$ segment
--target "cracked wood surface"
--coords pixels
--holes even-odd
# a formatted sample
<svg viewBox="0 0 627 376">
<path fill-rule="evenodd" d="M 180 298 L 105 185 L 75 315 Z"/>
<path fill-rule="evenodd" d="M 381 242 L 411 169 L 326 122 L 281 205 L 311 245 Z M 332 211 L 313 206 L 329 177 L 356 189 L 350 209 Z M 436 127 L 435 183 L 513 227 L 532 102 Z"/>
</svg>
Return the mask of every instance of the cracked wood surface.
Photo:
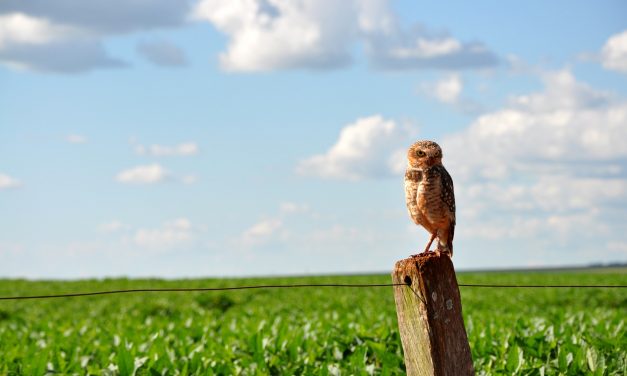
<svg viewBox="0 0 627 376">
<path fill-rule="evenodd" d="M 399 327 L 406 365 L 407 375 L 432 376 L 459 376 L 474 375 L 471 354 L 462 316 L 461 300 L 453 264 L 447 255 L 431 252 L 417 255 L 398 261 L 392 274 L 393 282 L 406 285 L 394 287 L 394 291 Z"/>
</svg>

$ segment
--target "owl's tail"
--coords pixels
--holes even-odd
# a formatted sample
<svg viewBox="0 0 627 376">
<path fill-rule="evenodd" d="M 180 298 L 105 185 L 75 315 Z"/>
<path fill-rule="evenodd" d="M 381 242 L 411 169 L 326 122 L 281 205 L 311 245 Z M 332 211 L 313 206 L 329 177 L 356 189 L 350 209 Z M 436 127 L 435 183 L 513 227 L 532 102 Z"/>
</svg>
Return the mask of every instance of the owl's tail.
<svg viewBox="0 0 627 376">
<path fill-rule="evenodd" d="M 442 235 L 438 242 L 438 248 L 448 253 L 451 258 L 452 258 L 453 254 L 453 246 L 454 228 L 455 226 L 453 222 L 452 224 L 448 229 L 448 231 L 445 231 Z M 442 240 L 446 242 L 443 244 Z"/>
<path fill-rule="evenodd" d="M 451 225 L 450 225 L 447 239 L 447 243 L 449 250 L 451 259 L 453 256 L 453 242 L 455 225 L 455 221 L 452 221 Z"/>
</svg>

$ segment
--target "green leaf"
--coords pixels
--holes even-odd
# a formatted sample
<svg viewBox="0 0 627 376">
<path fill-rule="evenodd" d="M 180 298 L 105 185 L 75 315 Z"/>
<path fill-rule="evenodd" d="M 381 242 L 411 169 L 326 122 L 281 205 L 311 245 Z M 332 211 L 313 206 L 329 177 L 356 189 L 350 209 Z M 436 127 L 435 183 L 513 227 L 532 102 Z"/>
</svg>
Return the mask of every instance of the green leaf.
<svg viewBox="0 0 627 376">
<path fill-rule="evenodd" d="M 587 363 L 590 370 L 590 371 L 594 372 L 597 368 L 597 357 L 598 357 L 596 352 L 593 347 L 592 349 L 591 347 L 587 349 L 586 354 Z"/>
<path fill-rule="evenodd" d="M 602 354 L 598 356 L 597 363 L 597 368 L 594 374 L 596 376 L 601 376 L 605 374 L 606 366 L 605 362 L 605 358 Z"/>
<path fill-rule="evenodd" d="M 523 350 L 516 346 L 512 346 L 509 351 L 507 356 L 506 369 L 513 374 L 518 372 L 522 366 L 523 362 Z"/>
<path fill-rule="evenodd" d="M 558 364 L 560 371 L 566 371 L 573 360 L 573 355 L 571 352 L 567 352 L 564 348 L 565 347 L 560 347 L 558 354 Z"/>
<path fill-rule="evenodd" d="M 121 376 L 133 376 L 134 372 L 134 363 L 133 358 L 130 353 L 126 348 L 124 344 L 120 344 L 118 347 L 117 360 L 118 370 Z"/>
</svg>

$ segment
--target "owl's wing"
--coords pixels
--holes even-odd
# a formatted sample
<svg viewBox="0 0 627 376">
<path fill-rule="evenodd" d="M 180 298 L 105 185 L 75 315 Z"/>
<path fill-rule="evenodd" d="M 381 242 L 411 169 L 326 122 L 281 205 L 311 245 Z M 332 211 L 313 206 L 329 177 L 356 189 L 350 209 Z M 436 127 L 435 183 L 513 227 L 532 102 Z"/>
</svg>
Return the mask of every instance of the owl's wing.
<svg viewBox="0 0 627 376">
<path fill-rule="evenodd" d="M 454 191 L 453 181 L 451 177 L 444 167 L 442 165 L 440 173 L 441 182 L 440 197 L 442 201 L 445 205 L 445 209 L 447 209 L 450 222 L 450 230 L 449 241 L 452 242 L 453 238 L 456 221 L 455 213 L 456 209 Z"/>
</svg>

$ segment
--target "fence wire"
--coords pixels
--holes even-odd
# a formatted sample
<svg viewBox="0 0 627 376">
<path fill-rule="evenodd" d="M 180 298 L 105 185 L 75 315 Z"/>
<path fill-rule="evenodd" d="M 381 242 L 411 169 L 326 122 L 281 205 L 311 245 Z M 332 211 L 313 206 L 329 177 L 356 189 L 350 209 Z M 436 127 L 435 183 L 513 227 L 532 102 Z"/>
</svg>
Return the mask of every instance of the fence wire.
<svg viewBox="0 0 627 376">
<path fill-rule="evenodd" d="M 255 285 L 222 287 L 200 288 L 153 288 L 125 289 L 56 294 L 38 295 L 12 296 L 0 296 L 0 300 L 22 300 L 43 299 L 66 298 L 91 296 L 134 293 L 171 292 L 202 292 L 223 291 L 265 289 L 309 288 L 365 288 L 384 287 L 409 286 L 406 284 L 390 283 L 386 284 L 348 284 L 331 283 L 327 284 L 296 284 L 274 285 Z M 489 284 L 458 284 L 459 287 L 482 288 L 627 288 L 627 285 L 541 285 Z"/>
</svg>

